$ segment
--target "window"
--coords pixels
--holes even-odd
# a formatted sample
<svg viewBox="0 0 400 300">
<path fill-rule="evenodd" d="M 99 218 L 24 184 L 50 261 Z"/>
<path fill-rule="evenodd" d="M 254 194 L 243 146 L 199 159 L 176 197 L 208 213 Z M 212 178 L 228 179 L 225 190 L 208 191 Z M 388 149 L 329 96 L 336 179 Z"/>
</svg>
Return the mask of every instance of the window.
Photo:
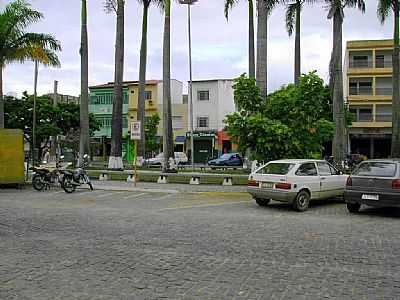
<svg viewBox="0 0 400 300">
<path fill-rule="evenodd" d="M 376 108 L 376 121 L 379 122 L 391 122 L 392 120 L 392 105 L 377 105 Z"/>
<path fill-rule="evenodd" d="M 303 163 L 296 172 L 296 175 L 301 176 L 316 176 L 318 175 L 316 167 L 314 163 Z"/>
<path fill-rule="evenodd" d="M 319 162 L 317 163 L 319 174 L 319 175 L 324 176 L 328 176 L 332 175 L 330 165 L 329 167 L 328 163 L 323 162 Z"/>
<path fill-rule="evenodd" d="M 209 126 L 209 118 L 207 117 L 198 117 L 197 120 L 197 127 L 200 128 L 208 128 Z"/>
<path fill-rule="evenodd" d="M 152 91 L 145 91 L 145 100 L 151 100 L 152 98 Z"/>
<path fill-rule="evenodd" d="M 172 125 L 173 129 L 182 129 L 183 127 L 182 116 L 172 116 Z"/>
<path fill-rule="evenodd" d="M 385 177 L 394 177 L 396 173 L 396 164 L 392 163 L 378 162 L 363 162 L 353 173 L 353 175 L 364 176 Z"/>
<path fill-rule="evenodd" d="M 270 163 L 268 164 L 257 171 L 258 174 L 262 174 L 281 175 L 286 175 L 294 166 L 294 164 L 286 163 Z"/>
<path fill-rule="evenodd" d="M 209 91 L 198 91 L 198 100 L 201 101 L 208 101 L 210 100 L 209 95 Z"/>
<path fill-rule="evenodd" d="M 373 121 L 373 116 L 372 111 L 373 113 L 373 109 L 372 105 L 368 106 L 350 106 L 349 111 L 353 114 L 355 122 L 369 122 Z"/>
<path fill-rule="evenodd" d="M 366 55 L 356 55 L 358 56 L 353 56 L 353 60 L 351 64 L 351 67 L 358 68 L 367 68 L 372 66 L 372 65 L 369 60 L 369 57 Z"/>
<path fill-rule="evenodd" d="M 349 94 L 352 95 L 372 95 L 372 80 L 364 79 L 364 81 L 350 81 L 349 84 Z"/>
</svg>

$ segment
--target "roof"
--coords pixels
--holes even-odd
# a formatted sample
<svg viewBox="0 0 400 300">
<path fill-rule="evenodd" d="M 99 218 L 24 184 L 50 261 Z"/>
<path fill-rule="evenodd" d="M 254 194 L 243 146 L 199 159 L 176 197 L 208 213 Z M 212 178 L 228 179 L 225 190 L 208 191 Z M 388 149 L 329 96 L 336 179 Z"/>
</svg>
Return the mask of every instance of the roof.
<svg viewBox="0 0 400 300">
<path fill-rule="evenodd" d="M 225 81 L 231 81 L 235 80 L 231 78 L 229 79 L 210 79 L 196 80 L 192 80 L 193 83 L 206 82 L 210 82 Z"/>
<path fill-rule="evenodd" d="M 346 45 L 347 49 L 364 49 L 385 48 L 393 48 L 394 43 L 392 39 L 383 39 L 379 40 L 355 40 L 347 41 Z"/>
<path fill-rule="evenodd" d="M 99 85 L 91 86 L 89 87 L 92 88 L 113 88 L 114 86 L 114 82 L 107 82 L 109 83 Z M 123 87 L 127 87 L 133 85 L 138 85 L 139 83 L 139 81 L 124 81 L 123 83 Z M 147 80 L 146 83 L 146 85 L 156 85 L 162 82 L 162 80 Z"/>
</svg>

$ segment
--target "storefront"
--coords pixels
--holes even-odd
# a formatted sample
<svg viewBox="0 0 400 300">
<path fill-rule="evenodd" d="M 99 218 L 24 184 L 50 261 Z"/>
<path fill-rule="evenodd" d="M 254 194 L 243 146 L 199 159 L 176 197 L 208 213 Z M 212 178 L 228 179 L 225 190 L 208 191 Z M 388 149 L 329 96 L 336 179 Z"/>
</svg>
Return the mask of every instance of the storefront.
<svg viewBox="0 0 400 300">
<path fill-rule="evenodd" d="M 194 163 L 206 163 L 210 160 L 218 156 L 218 151 L 215 149 L 216 145 L 217 135 L 216 131 L 196 131 L 193 133 L 194 139 Z M 187 138 L 188 148 L 190 148 L 190 132 L 188 132 L 186 136 Z M 189 156 L 190 158 L 190 151 L 188 151 Z"/>
<path fill-rule="evenodd" d="M 227 133 L 227 132 L 220 130 L 222 131 L 218 131 L 217 136 L 217 143 L 216 148 L 218 152 L 218 156 L 220 156 L 225 153 L 237 152 L 237 144 L 233 143 L 230 137 Z"/>
<path fill-rule="evenodd" d="M 349 136 L 349 147 L 351 154 L 361 154 L 365 156 L 370 159 L 386 158 L 390 157 L 391 149 L 391 128 L 351 128 Z"/>
</svg>

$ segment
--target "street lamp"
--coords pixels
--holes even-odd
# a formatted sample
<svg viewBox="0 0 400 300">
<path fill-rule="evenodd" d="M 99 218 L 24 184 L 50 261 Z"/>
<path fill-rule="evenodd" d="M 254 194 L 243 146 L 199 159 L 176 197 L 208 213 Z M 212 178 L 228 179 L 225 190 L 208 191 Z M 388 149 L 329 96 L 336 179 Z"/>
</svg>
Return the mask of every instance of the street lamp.
<svg viewBox="0 0 400 300">
<path fill-rule="evenodd" d="M 190 125 L 190 129 L 191 151 L 191 159 L 192 169 L 194 169 L 194 146 L 193 113 L 193 105 L 192 84 L 192 63 L 191 42 L 191 5 L 195 4 L 198 0 L 179 0 L 179 4 L 184 4 L 188 6 L 188 29 L 189 63 L 189 103 Z"/>
</svg>

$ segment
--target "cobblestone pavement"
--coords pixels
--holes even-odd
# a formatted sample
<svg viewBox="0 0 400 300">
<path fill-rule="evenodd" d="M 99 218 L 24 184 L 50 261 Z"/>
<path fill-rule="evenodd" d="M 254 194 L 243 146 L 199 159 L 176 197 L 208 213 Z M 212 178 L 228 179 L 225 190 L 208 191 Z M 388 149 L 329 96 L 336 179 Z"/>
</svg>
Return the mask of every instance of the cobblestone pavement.
<svg viewBox="0 0 400 300">
<path fill-rule="evenodd" d="M 222 193 L 216 192 L 193 194 L 177 193 L 121 192 L 80 190 L 70 196 L 59 190 L 40 192 L 26 190 L 0 190 L 0 299 L 216 299 L 400 299 L 400 209 L 363 209 L 359 215 L 349 215 L 343 203 L 336 201 L 314 203 L 310 210 L 304 213 L 293 212 L 284 204 L 274 203 L 264 208 L 258 207 L 245 193 Z"/>
</svg>

